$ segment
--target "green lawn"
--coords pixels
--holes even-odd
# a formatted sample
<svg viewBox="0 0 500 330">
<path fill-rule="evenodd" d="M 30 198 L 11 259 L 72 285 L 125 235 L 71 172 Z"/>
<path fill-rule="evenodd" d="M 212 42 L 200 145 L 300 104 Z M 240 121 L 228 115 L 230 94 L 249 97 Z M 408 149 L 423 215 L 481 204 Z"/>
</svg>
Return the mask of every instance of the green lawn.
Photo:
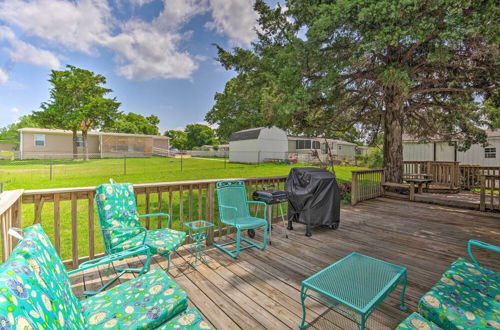
<svg viewBox="0 0 500 330">
<path fill-rule="evenodd" d="M 99 159 L 87 161 L 54 161 L 52 168 L 53 172 L 52 182 L 50 178 L 50 166 L 47 161 L 0 161 L 0 182 L 6 182 L 5 189 L 29 189 L 52 188 L 86 186 L 93 186 L 106 182 L 111 178 L 118 182 L 127 182 L 138 183 L 227 178 L 259 177 L 287 175 L 292 167 L 303 167 L 303 164 L 288 165 L 267 163 L 258 165 L 250 165 L 229 163 L 219 159 L 183 159 L 181 172 L 181 159 L 154 157 L 156 158 L 138 158 L 126 160 L 126 175 L 123 159 Z M 71 210 L 69 201 L 63 201 L 61 205 L 61 254 L 63 259 L 69 259 L 71 255 Z M 79 256 L 88 256 L 87 200 L 79 200 L 78 205 L 78 246 Z M 42 214 L 42 225 L 52 239 L 54 236 L 53 203 L 45 203 Z M 360 168 L 339 166 L 335 168 L 338 181 L 351 181 L 351 171 Z M 178 229 L 180 224 L 179 213 L 179 194 L 175 193 L 173 197 L 172 227 Z M 34 219 L 34 213 L 33 204 L 25 204 L 22 209 L 23 215 L 23 227 L 31 225 Z M 97 215 L 95 215 L 96 253 L 104 251 L 98 225 Z M 138 208 L 141 213 L 145 213 L 145 197 L 140 195 L 138 201 Z M 157 195 L 151 195 L 151 211 L 157 211 Z M 197 209 L 197 191 L 193 197 L 194 218 L 198 218 Z M 163 212 L 168 212 L 166 193 L 162 200 Z M 184 214 L 187 215 L 188 205 L 187 191 L 184 200 Z M 202 218 L 206 216 L 203 212 Z"/>
</svg>

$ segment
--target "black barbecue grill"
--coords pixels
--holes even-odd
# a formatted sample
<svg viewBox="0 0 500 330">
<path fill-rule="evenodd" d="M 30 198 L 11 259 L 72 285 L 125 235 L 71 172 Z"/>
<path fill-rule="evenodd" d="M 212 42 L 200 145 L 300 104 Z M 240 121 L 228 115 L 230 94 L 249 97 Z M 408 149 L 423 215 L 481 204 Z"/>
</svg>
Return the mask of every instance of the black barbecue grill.
<svg viewBox="0 0 500 330">
<path fill-rule="evenodd" d="M 272 244 L 271 240 L 272 226 L 272 206 L 275 205 L 283 203 L 288 202 L 287 193 L 288 192 L 284 191 L 274 190 L 274 186 L 269 185 L 266 190 L 258 190 L 254 192 L 252 196 L 254 201 L 260 201 L 266 203 L 268 206 L 268 213 L 266 216 L 268 220 L 269 224 L 269 243 Z M 279 205 L 279 208 L 285 230 L 285 235 L 288 239 L 287 229 L 285 223 L 285 219 L 282 207 Z M 248 230 L 248 234 L 251 238 L 255 237 L 255 231 L 252 229 Z"/>
<path fill-rule="evenodd" d="M 253 193 L 253 199 L 256 201 L 260 201 L 264 202 L 269 205 L 282 203 L 288 201 L 286 191 L 263 190 L 262 190 L 258 190 Z"/>
</svg>

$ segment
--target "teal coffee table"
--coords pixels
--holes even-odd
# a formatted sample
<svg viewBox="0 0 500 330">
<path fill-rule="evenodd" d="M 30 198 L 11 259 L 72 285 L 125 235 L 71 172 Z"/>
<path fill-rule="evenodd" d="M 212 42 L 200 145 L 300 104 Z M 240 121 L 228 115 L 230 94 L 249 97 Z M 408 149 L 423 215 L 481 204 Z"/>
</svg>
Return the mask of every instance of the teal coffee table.
<svg viewBox="0 0 500 330">
<path fill-rule="evenodd" d="M 309 297 L 346 313 L 352 317 L 358 325 L 358 329 L 364 329 L 366 321 L 382 301 L 395 289 L 398 284 L 402 283 L 400 309 L 406 310 L 404 300 L 407 278 L 406 268 L 357 253 L 351 254 L 313 275 L 302 282 L 301 291 L 301 298 L 303 317 L 299 328 L 306 328 L 305 320 L 306 316 L 305 299 Z M 359 314 L 360 321 L 353 313 Z M 309 293 L 314 291 L 317 295 Z"/>
</svg>

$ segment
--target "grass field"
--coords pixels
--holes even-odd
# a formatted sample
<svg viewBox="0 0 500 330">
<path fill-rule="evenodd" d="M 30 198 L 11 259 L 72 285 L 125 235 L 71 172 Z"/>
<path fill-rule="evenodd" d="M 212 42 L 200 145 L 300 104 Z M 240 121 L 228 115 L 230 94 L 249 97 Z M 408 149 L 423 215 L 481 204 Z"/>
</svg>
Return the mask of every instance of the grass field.
<svg viewBox="0 0 500 330">
<path fill-rule="evenodd" d="M 52 165 L 52 180 L 50 180 L 50 166 L 47 161 L 0 161 L 0 182 L 6 182 L 5 189 L 29 189 L 92 186 L 107 182 L 111 178 L 118 182 L 144 183 L 206 179 L 256 177 L 287 175 L 292 167 L 303 167 L 304 163 L 291 165 L 266 163 L 258 165 L 250 165 L 230 163 L 220 159 L 202 159 L 198 158 L 186 159 L 182 160 L 182 172 L 180 159 L 154 157 L 156 158 L 138 158 L 126 160 L 126 173 L 123 159 L 99 159 L 87 161 L 55 161 Z M 61 202 L 60 210 L 61 214 L 61 253 L 63 260 L 71 257 L 71 210 L 69 201 Z M 88 256 L 87 200 L 79 200 L 78 205 L 78 246 L 79 256 Z M 45 203 L 42 213 L 42 226 L 52 239 L 54 236 L 53 203 Z M 337 166 L 335 170 L 339 182 L 350 181 L 352 170 L 361 168 Z M 23 227 L 31 225 L 34 220 L 34 213 L 33 204 L 25 204 L 22 209 L 23 215 Z M 172 228 L 179 229 L 179 195 L 175 193 L 173 200 Z M 95 214 L 96 253 L 103 252 L 103 247 L 97 218 Z M 145 213 L 145 197 L 141 194 L 138 199 L 138 208 L 141 213 Z M 156 196 L 151 196 L 151 210 L 158 210 Z M 197 209 L 197 191 L 193 197 L 194 204 L 192 208 Z M 167 212 L 166 195 L 162 204 L 163 212 Z M 184 210 L 188 209 L 186 196 L 184 202 Z M 216 220 L 218 211 L 216 207 Z"/>
</svg>

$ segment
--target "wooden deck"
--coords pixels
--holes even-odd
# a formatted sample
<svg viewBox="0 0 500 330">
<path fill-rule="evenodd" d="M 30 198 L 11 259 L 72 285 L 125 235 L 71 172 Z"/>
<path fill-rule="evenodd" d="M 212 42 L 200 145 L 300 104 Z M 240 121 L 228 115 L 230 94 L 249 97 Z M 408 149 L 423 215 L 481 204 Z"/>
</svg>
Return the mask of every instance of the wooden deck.
<svg viewBox="0 0 500 330">
<path fill-rule="evenodd" d="M 175 257 L 170 272 L 171 277 L 187 291 L 191 305 L 197 307 L 213 327 L 219 329 L 297 329 L 301 318 L 300 292 L 300 281 L 354 251 L 362 253 L 407 267 L 408 271 L 408 285 L 406 293 L 407 311 L 403 312 L 398 309 L 399 288 L 394 291 L 368 320 L 367 329 L 392 329 L 410 313 L 415 311 L 419 298 L 439 279 L 442 272 L 459 256 L 467 257 L 466 245 L 467 239 L 477 239 L 498 245 L 500 241 L 500 215 L 435 205 L 383 198 L 361 202 L 354 207 L 346 206 L 342 208 L 340 228 L 335 231 L 328 229 L 314 229 L 312 238 L 304 237 L 304 226 L 295 224 L 295 230 L 289 233 L 289 239 L 285 238 L 281 224 L 274 224 L 273 244 L 264 251 L 252 249 L 243 251 L 239 259 L 235 260 L 218 250 L 211 248 L 208 252 L 210 259 L 209 265 L 200 265 L 194 268 L 186 264 L 187 252 L 182 249 Z M 320 304 L 309 301 L 307 319 L 315 329 L 356 329 L 354 323 L 343 315 Z M 105 267 L 96 271 L 89 271 L 72 278 L 74 292 L 80 296 L 82 291 L 96 289 L 106 278 Z M 498 256 L 482 252 L 477 254 L 481 263 L 492 269 L 499 270 Z M 166 267 L 166 262 L 160 258 L 155 257 L 153 267 Z M 130 266 L 135 266 L 143 260 L 137 258 L 124 261 Z"/>
</svg>

